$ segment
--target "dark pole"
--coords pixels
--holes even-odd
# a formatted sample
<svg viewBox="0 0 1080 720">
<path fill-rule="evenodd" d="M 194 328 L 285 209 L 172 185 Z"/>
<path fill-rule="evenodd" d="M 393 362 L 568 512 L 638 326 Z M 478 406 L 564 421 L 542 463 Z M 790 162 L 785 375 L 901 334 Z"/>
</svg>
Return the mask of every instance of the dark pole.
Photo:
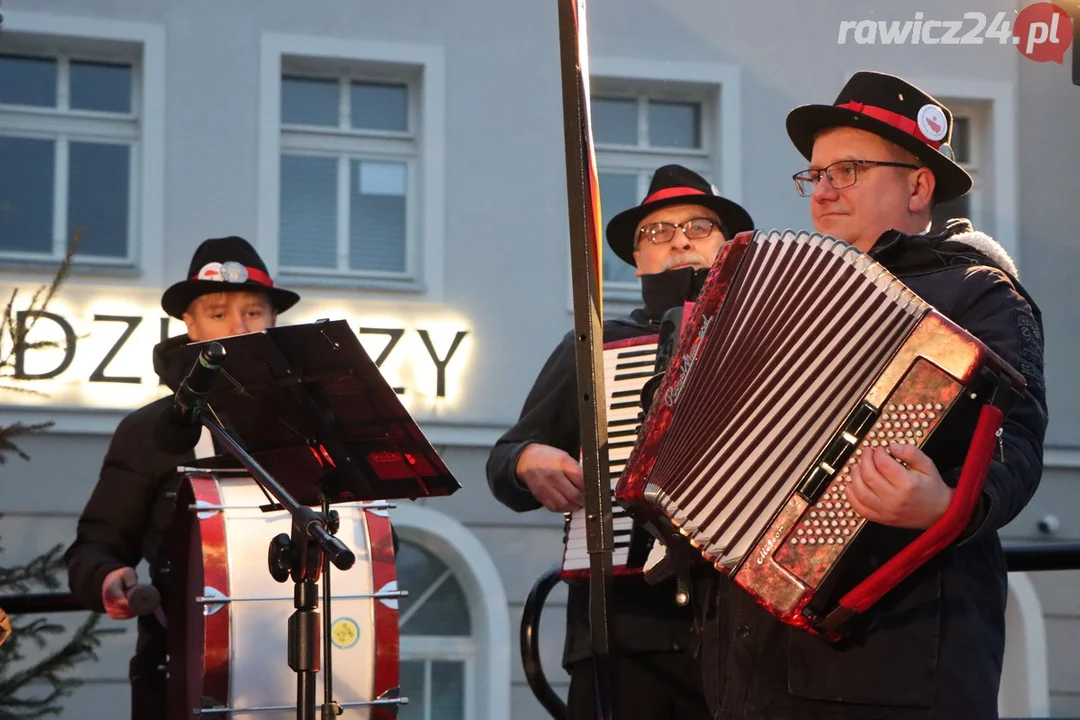
<svg viewBox="0 0 1080 720">
<path fill-rule="evenodd" d="M 598 718 L 611 720 L 611 675 L 608 608 L 613 579 L 612 559 L 613 539 L 611 510 L 612 488 L 607 472 L 608 460 L 606 409 L 598 399 L 604 397 L 603 374 L 602 255 L 599 193 L 589 113 L 588 64 L 585 0 L 559 0 L 559 28 L 571 261 L 573 288 L 577 385 L 584 484 L 587 547 L 590 558 L 590 616 Z"/>
</svg>

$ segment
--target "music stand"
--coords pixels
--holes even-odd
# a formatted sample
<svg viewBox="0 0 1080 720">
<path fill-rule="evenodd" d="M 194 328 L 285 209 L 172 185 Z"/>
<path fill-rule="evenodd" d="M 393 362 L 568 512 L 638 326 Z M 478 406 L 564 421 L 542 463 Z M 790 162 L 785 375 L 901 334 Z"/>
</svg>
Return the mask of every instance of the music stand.
<svg viewBox="0 0 1080 720">
<path fill-rule="evenodd" d="M 224 469 L 243 466 L 271 501 L 266 510 L 284 509 L 293 516 L 291 536 L 281 533 L 270 542 L 268 571 L 277 582 L 294 581 L 294 612 L 288 623 L 288 664 L 297 674 L 297 719 L 315 720 L 315 674 L 320 671 L 320 643 L 317 582 L 324 569 L 324 556 L 343 571 L 351 567 L 356 557 L 335 535 L 338 522 L 331 503 L 398 499 L 449 495 L 461 487 L 427 440 L 345 321 L 321 321 L 307 325 L 287 326 L 206 343 L 192 343 L 178 350 L 176 368 L 186 371 L 207 358 L 221 366 L 215 387 L 189 410 L 192 419 L 208 429 L 228 454 L 198 463 L 201 468 Z M 323 720 L 341 713 L 333 699 L 329 652 L 324 677 L 326 700 L 322 707 Z M 164 377 L 170 387 L 179 387 L 184 377 Z M 329 614 L 331 599 L 326 591 L 323 602 Z"/>
</svg>

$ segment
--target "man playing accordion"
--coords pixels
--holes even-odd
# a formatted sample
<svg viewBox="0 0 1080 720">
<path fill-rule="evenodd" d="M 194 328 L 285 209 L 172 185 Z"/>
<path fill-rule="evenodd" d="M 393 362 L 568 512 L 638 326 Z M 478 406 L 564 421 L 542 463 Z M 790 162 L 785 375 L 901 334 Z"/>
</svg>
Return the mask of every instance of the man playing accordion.
<svg viewBox="0 0 1080 720">
<path fill-rule="evenodd" d="M 864 71 L 852 76 L 833 104 L 798 107 L 787 116 L 788 133 L 810 168 L 793 176 L 800 195 L 809 198 L 815 231 L 844 241 L 868 254 L 924 301 L 986 345 L 1022 375 L 1028 388 L 1007 414 L 971 519 L 956 539 L 856 617 L 842 641 L 832 642 L 779 621 L 724 575 L 709 568 L 699 574 L 697 598 L 706 597 L 702 658 L 707 698 L 715 718 L 890 718 L 915 719 L 996 718 L 1005 636 L 1006 567 L 998 531 L 1022 510 L 1039 485 L 1047 413 L 1043 372 L 1043 342 L 1040 310 L 1018 280 L 1017 268 L 1002 247 L 963 218 L 932 224 L 932 207 L 966 194 L 972 178 L 956 163 L 950 145 L 953 114 L 936 99 L 896 76 Z M 948 508 L 960 467 L 939 467 L 915 444 L 881 443 L 853 460 L 845 499 L 858 515 L 897 537 L 909 536 L 933 525 Z"/>
<path fill-rule="evenodd" d="M 604 322 L 604 343 L 657 335 L 664 312 L 686 302 L 704 278 L 723 244 L 737 233 L 752 229 L 754 223 L 742 207 L 720 196 L 706 180 L 683 166 L 671 165 L 657 169 L 644 202 L 613 217 L 606 228 L 609 245 L 622 260 L 636 267 L 641 280 L 644 304 L 629 316 Z M 697 645 L 692 608 L 675 604 L 676 581 L 672 579 L 652 585 L 646 583 L 639 572 L 617 576 L 611 606 L 614 672 L 613 715 L 621 720 L 695 720 L 710 717 L 702 695 L 694 651 Z M 523 512 L 544 507 L 553 512 L 570 513 L 583 507 L 583 473 L 577 458 L 580 454 L 573 333 L 568 334 L 549 357 L 526 399 L 518 422 L 499 439 L 486 464 L 489 484 L 495 497 L 514 511 Z M 567 632 L 563 663 L 571 676 L 568 703 L 570 719 L 591 720 L 596 717 L 587 581 L 571 581 L 567 604 Z M 632 533 L 646 533 L 636 525 Z"/>
</svg>

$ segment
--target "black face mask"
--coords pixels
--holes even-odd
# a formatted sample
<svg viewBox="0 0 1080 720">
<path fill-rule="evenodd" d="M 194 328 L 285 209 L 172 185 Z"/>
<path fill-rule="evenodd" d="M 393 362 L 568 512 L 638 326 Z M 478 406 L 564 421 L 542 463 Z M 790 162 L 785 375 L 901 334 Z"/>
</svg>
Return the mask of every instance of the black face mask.
<svg viewBox="0 0 1080 720">
<path fill-rule="evenodd" d="M 645 311 L 649 319 L 658 321 L 667 310 L 685 303 L 695 301 L 709 273 L 712 268 L 699 268 L 685 267 L 641 276 L 642 296 Z"/>
</svg>

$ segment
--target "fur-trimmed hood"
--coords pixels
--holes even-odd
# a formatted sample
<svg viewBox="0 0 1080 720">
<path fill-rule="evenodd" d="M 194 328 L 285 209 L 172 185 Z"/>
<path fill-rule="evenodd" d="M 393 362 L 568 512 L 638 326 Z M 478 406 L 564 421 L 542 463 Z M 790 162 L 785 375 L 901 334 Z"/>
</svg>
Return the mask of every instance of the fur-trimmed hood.
<svg viewBox="0 0 1080 720">
<path fill-rule="evenodd" d="M 895 230 L 884 233 L 869 253 L 876 260 L 899 278 L 939 271 L 951 267 L 985 265 L 1000 269 L 1018 283 L 1018 270 L 1014 261 L 1002 245 L 988 234 L 975 230 L 968 219 L 956 218 L 932 227 L 928 232 L 918 235 L 909 235 Z"/>
<path fill-rule="evenodd" d="M 1019 273 L 1014 261 L 1002 245 L 988 234 L 972 229 L 948 236 L 947 241 L 961 243 L 972 248 L 991 259 L 1003 270 L 1013 277 L 1019 279 Z"/>
<path fill-rule="evenodd" d="M 896 231 L 890 231 L 882 235 L 869 254 L 902 281 L 955 268 L 984 266 L 996 268 L 1006 274 L 1017 291 L 1024 297 L 1041 329 L 1041 312 L 1030 293 L 1021 285 L 1016 263 L 1002 245 L 988 234 L 975 230 L 968 219 L 958 218 L 933 227 L 926 234 L 910 235 Z"/>
</svg>

